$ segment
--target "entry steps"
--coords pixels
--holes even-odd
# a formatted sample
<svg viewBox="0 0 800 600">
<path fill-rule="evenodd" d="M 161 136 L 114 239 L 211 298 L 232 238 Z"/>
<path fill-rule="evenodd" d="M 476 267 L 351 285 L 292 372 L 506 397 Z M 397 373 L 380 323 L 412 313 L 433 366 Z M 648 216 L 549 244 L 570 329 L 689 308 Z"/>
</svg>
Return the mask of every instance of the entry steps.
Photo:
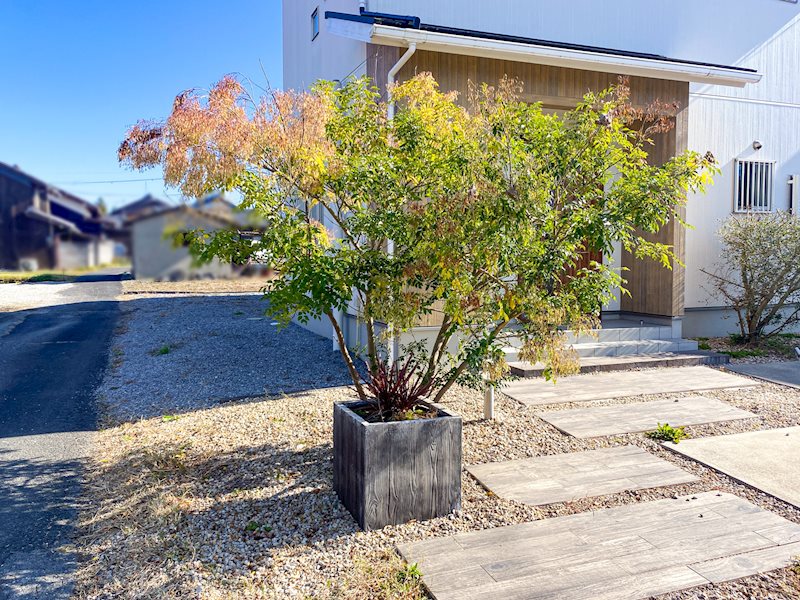
<svg viewBox="0 0 800 600">
<path fill-rule="evenodd" d="M 588 372 L 668 366 L 684 366 L 708 364 L 725 364 L 730 360 L 728 356 L 710 352 L 698 351 L 698 342 L 674 336 L 672 327 L 663 325 L 619 319 L 604 320 L 603 326 L 590 333 L 579 335 L 571 331 L 566 332 L 567 342 L 577 354 L 581 361 L 581 372 Z M 519 345 L 512 342 L 504 351 L 513 374 L 522 377 L 541 376 L 543 365 L 532 365 L 519 360 Z"/>
<path fill-rule="evenodd" d="M 663 367 L 678 367 L 708 365 L 726 365 L 731 360 L 728 355 L 707 351 L 684 352 L 670 352 L 642 355 L 635 355 L 611 357 L 586 357 L 580 358 L 580 373 L 589 373 Z M 541 377 L 545 367 L 542 363 L 533 364 L 521 361 L 508 363 L 513 376 L 524 378 Z"/>
</svg>

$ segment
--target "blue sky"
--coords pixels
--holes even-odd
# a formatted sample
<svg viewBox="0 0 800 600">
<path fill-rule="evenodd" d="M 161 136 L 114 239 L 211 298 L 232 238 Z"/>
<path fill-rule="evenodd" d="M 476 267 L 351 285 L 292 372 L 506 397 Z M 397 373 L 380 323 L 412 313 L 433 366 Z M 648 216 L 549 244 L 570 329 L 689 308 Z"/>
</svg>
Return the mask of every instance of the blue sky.
<svg viewBox="0 0 800 600">
<path fill-rule="evenodd" d="M 273 88 L 282 86 L 281 0 L 0 0 L 0 161 L 16 165 L 28 172 L 93 202 L 101 195 L 110 206 L 116 206 L 150 193 L 178 203 L 181 195 L 174 189 L 165 189 L 157 169 L 138 173 L 118 166 L 115 152 L 128 127 L 140 118 L 166 117 L 176 94 L 187 88 L 207 88 L 226 73 L 238 73 L 263 85 L 262 65 Z M 118 183 L 83 183 L 113 181 Z"/>
</svg>

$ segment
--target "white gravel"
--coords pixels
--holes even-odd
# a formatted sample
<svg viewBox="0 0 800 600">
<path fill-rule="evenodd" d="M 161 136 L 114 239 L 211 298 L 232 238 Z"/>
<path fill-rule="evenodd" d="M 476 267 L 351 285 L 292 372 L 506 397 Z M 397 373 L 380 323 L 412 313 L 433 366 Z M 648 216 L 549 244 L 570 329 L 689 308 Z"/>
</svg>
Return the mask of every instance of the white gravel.
<svg viewBox="0 0 800 600">
<path fill-rule="evenodd" d="M 153 297 L 138 296 L 121 303 L 123 312 L 112 352 L 111 369 L 99 391 L 112 421 L 142 418 L 193 410 L 244 397 L 296 392 L 321 387 L 345 385 L 351 381 L 338 353 L 334 352 L 330 342 L 294 324 L 282 329 L 264 315 L 266 306 L 259 293 L 246 295 Z"/>
<path fill-rule="evenodd" d="M 373 582 L 396 583 L 398 565 L 393 546 L 399 543 L 715 489 L 731 492 L 798 523 L 800 510 L 664 449 L 639 434 L 582 440 L 563 435 L 517 403 L 499 394 L 496 422 L 480 420 L 482 395 L 459 387 L 449 394 L 445 403 L 464 417 L 464 464 L 634 443 L 700 477 L 697 483 L 631 492 L 538 507 L 524 505 L 489 494 L 465 471 L 462 478 L 464 507 L 459 514 L 420 523 L 414 522 L 367 533 L 359 530 L 332 490 L 331 445 L 332 402 L 352 396 L 347 388 L 332 388 L 265 400 L 242 401 L 182 415 L 176 420 L 153 419 L 114 428 L 101 433 L 101 452 L 92 479 L 96 502 L 84 524 L 84 552 L 97 557 L 84 572 L 79 597 L 223 598 L 415 598 L 420 590 L 387 591 Z M 800 391 L 767 385 L 756 388 L 715 392 L 715 396 L 758 413 L 759 419 L 689 429 L 694 436 L 800 423 Z M 671 594 L 669 600 L 707 599 L 800 598 L 800 582 L 786 569 L 733 582 Z M 638 402 L 648 398 L 632 398 L 614 402 Z"/>
<path fill-rule="evenodd" d="M 117 419 L 180 412 L 178 417 L 146 419 L 109 428 L 98 435 L 97 457 L 89 475 L 93 504 L 83 515 L 80 548 L 87 557 L 75 595 L 92 600 L 111 598 L 398 598 L 415 599 L 425 596 L 417 582 L 399 585 L 401 564 L 394 550 L 396 544 L 714 489 L 733 493 L 800 524 L 798 509 L 672 452 L 639 434 L 580 440 L 563 434 L 534 415 L 534 411 L 638 402 L 678 395 L 657 395 L 528 409 L 498 393 L 495 422 L 481 420 L 482 394 L 455 387 L 444 403 L 464 418 L 463 443 L 464 465 L 634 443 L 698 476 L 695 483 L 534 507 L 501 498 L 482 488 L 465 470 L 462 475 L 462 511 L 447 517 L 364 532 L 359 530 L 332 490 L 331 443 L 332 402 L 353 396 L 347 387 L 312 388 L 320 382 L 333 386 L 347 383 L 347 372 L 328 342 L 296 326 L 279 334 L 269 320 L 259 320 L 263 306 L 257 296 L 225 297 L 139 298 L 123 304 L 128 318 L 117 337 L 116 365 L 103 383 L 107 402 Z M 800 424 L 800 390 L 766 384 L 751 388 L 702 393 L 758 414 L 755 419 L 686 428 L 693 437 Z M 800 579 L 789 568 L 740 580 L 666 595 L 661 600 L 800 598 Z M 266 399 L 260 391 L 251 399 L 218 403 L 219 399 L 246 395 L 254 382 L 269 392 L 300 390 Z M 171 350 L 165 354 L 153 353 L 166 344 Z"/>
</svg>

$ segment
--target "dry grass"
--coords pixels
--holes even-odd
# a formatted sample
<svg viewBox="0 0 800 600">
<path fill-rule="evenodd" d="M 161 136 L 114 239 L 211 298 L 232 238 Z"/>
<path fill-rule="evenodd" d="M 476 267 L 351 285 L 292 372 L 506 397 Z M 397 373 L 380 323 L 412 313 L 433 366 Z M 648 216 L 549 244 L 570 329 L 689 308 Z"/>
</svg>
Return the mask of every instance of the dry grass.
<svg viewBox="0 0 800 600">
<path fill-rule="evenodd" d="M 128 280 L 123 282 L 123 294 L 214 294 L 260 292 L 269 280 L 269 278 L 247 277 L 232 279 L 215 279 L 191 280 L 172 282 L 162 281 L 162 282 L 143 280 Z"/>
<path fill-rule="evenodd" d="M 349 392 L 342 389 L 290 398 L 230 404 L 214 409 L 120 425 L 101 432 L 89 484 L 95 506 L 82 517 L 80 546 L 88 559 L 80 571 L 76 598 L 269 598 L 300 597 L 416 599 L 422 597 L 418 579 L 410 575 L 388 539 L 375 544 L 379 537 L 359 531 L 331 490 L 330 443 L 330 416 L 331 400 Z"/>
</svg>

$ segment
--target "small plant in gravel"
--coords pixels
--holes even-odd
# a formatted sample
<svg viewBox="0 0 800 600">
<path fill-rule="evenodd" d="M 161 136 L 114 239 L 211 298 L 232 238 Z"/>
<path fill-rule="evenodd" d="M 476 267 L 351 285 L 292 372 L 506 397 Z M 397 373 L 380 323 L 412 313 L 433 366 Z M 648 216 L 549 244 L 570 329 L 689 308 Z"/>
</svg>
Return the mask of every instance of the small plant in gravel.
<svg viewBox="0 0 800 600">
<path fill-rule="evenodd" d="M 679 427 L 675 428 L 666 423 L 661 425 L 660 422 L 655 430 L 647 432 L 646 436 L 653 440 L 662 441 L 669 441 L 678 444 L 683 439 L 687 438 L 688 436 L 685 432 L 684 427 Z"/>
<path fill-rule="evenodd" d="M 236 189 L 243 197 L 243 207 L 268 224 L 258 236 L 235 230 L 185 232 L 177 235 L 201 262 L 215 258 L 232 263 L 265 262 L 277 275 L 264 287 L 270 315 L 283 324 L 328 319 L 360 400 L 373 403 L 378 418 L 401 419 L 417 416 L 415 399 L 424 396 L 438 403 L 456 382 L 475 388 L 499 385 L 509 373 L 503 350 L 513 337 L 521 343 L 521 359 L 546 363 L 546 377 L 574 372 L 578 364 L 561 328 L 587 330 L 596 324 L 598 311 L 625 282 L 616 268 L 597 260 L 586 265 L 586 252 L 597 251 L 611 257 L 617 244 L 638 258 L 653 260 L 669 269 L 678 260 L 671 245 L 650 241 L 663 226 L 683 223 L 681 213 L 687 194 L 703 190 L 717 170 L 712 155 L 686 151 L 657 166 L 647 160 L 652 139 L 675 126 L 676 105 L 633 106 L 627 82 L 585 96 L 575 109 L 558 116 L 522 99 L 522 83 L 504 78 L 495 86 L 475 86 L 464 102 L 440 90 L 430 73 L 421 73 L 388 89 L 388 99 L 365 78 L 319 83 L 309 92 L 271 90 L 258 100 L 235 77 L 224 77 L 206 96 L 191 90 L 178 95 L 165 122 L 138 122 L 118 149 L 120 162 L 134 168 L 162 167 L 166 183 L 195 198 L 217 189 Z M 397 335 L 429 322 L 433 335 L 423 357 L 396 367 Z M 355 308 L 364 333 L 365 378 L 347 344 L 341 315 Z M 390 103 L 398 109 L 389 119 Z"/>
<path fill-rule="evenodd" d="M 164 345 L 150 353 L 154 356 L 162 356 L 170 353 L 172 348 L 168 345 Z"/>
<path fill-rule="evenodd" d="M 416 562 L 412 564 L 406 564 L 397 574 L 397 581 L 401 584 L 406 585 L 410 583 L 415 584 L 422 579 L 422 573 Z"/>
</svg>

